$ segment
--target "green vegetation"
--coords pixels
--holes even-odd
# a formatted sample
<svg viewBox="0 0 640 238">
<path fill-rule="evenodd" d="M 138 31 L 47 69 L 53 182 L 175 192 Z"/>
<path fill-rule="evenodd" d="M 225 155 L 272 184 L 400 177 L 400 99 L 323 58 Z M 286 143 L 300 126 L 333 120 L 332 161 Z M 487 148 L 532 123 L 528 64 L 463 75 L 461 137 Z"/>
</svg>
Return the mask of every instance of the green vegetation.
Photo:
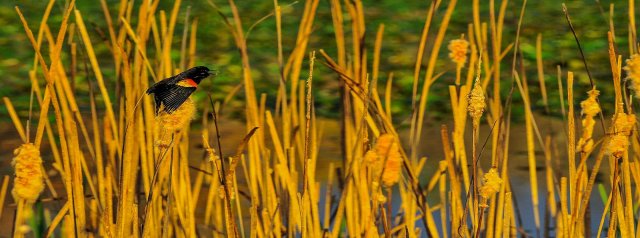
<svg viewBox="0 0 640 238">
<path fill-rule="evenodd" d="M 381 50 L 380 75 L 394 74 L 396 95 L 410 95 L 413 76 L 411 69 L 415 59 L 425 14 L 429 5 L 429 1 L 415 1 L 378 0 L 364 2 L 367 31 L 365 42 L 367 47 L 372 48 L 376 29 L 379 24 L 385 24 L 384 46 Z M 589 81 L 574 40 L 561 9 L 561 2 L 551 1 L 538 1 L 528 5 L 523 24 L 521 47 L 529 78 L 535 78 L 535 40 L 537 34 L 543 34 L 543 56 L 545 67 L 545 79 L 549 85 L 556 85 L 556 65 L 576 72 L 576 88 L 585 90 L 589 88 Z M 37 27 L 46 4 L 42 1 L 2 1 L 0 7 L 0 67 L 4 87 L 0 87 L 0 96 L 11 96 L 16 107 L 20 109 L 28 108 L 30 83 L 26 78 L 33 61 L 33 53 L 20 25 L 18 17 L 13 9 L 15 5 L 20 6 L 28 18 L 31 27 Z M 209 65 L 219 70 L 218 76 L 204 85 L 213 94 L 215 99 L 221 99 L 239 84 L 242 71 L 240 59 L 230 34 L 220 18 L 212 9 L 207 1 L 184 2 L 181 9 L 183 13 L 190 7 L 190 18 L 199 20 L 197 61 L 203 65 Z M 253 27 L 247 41 L 258 93 L 266 93 L 274 99 L 278 83 L 277 51 L 273 46 L 277 41 L 275 32 L 276 24 L 273 15 L 273 2 L 248 0 L 238 4 L 239 11 L 246 17 L 243 22 L 244 28 Z M 609 1 L 569 1 L 567 5 L 586 57 L 592 76 L 596 82 L 607 81 L 610 77 L 606 39 L 609 5 Z M 338 81 L 323 67 L 318 67 L 316 79 L 317 90 L 315 101 L 319 116 L 337 117 Z M 318 7 L 315 26 L 309 40 L 309 49 L 323 49 L 330 54 L 335 54 L 335 43 L 329 1 L 321 1 Z M 283 49 L 286 54 L 291 52 L 304 2 L 282 2 Z M 100 5 L 89 1 L 79 1 L 76 7 L 86 13 L 92 36 L 96 39 L 105 39 L 107 31 Z M 453 14 L 446 38 L 455 39 L 466 33 L 472 11 L 471 4 L 459 4 Z M 506 7 L 504 35 L 506 43 L 514 40 L 520 2 L 510 2 Z M 79 88 L 78 97 L 85 98 L 89 95 L 86 80 L 94 78 L 79 67 L 76 81 Z M 446 84 L 437 84 L 429 99 L 431 103 L 440 104 L 448 101 Z M 615 28 L 617 45 L 627 45 L 627 26 L 620 25 Z M 441 59 L 438 68 L 445 72 L 444 81 L 450 82 L 455 75 L 455 69 Z M 626 1 L 616 2 L 614 21 L 626 20 Z M 612 105 L 613 87 L 603 86 L 602 103 Z M 395 101 L 392 108 L 393 112 L 407 111 L 408 97 Z M 172 57 L 175 62 L 179 62 L 181 38 L 177 37 L 174 42 Z M 243 95 L 239 93 L 227 109 L 231 110 L 240 108 L 243 103 Z M 102 59 L 111 55 L 105 45 L 97 45 L 96 52 Z M 440 107 L 432 116 L 441 117 L 449 114 L 448 107 Z M 184 31 L 184 14 L 180 14 L 175 32 Z M 489 17 L 489 4 L 481 4 L 482 17 Z M 53 11 L 61 13 L 65 1 L 57 1 Z M 53 26 L 62 20 L 59 14 L 53 14 L 50 20 Z M 172 6 L 171 2 L 160 2 L 159 9 L 169 10 Z M 104 71 L 108 79 L 114 79 L 113 66 Z M 7 120 L 5 106 L 0 104 L 0 118 Z M 539 92 L 538 84 L 533 80 L 530 89 L 534 94 Z M 219 2 L 222 13 L 229 14 L 231 8 Z M 559 100 L 551 100 L 550 108 L 559 108 Z M 550 90 L 549 98 L 558 98 L 557 90 Z M 509 73 L 509 60 L 502 68 L 504 73 Z M 507 93 L 510 80 L 505 80 L 503 90 Z M 541 100 L 535 100 L 536 110 L 541 108 Z M 627 55 L 626 48 L 620 48 L 620 54 Z M 115 80 L 108 80 L 108 85 L 115 87 Z M 109 7 L 115 13 L 117 5 L 113 4 Z M 522 115 L 523 111 L 517 110 L 515 116 Z M 553 115 L 559 115 L 559 111 L 553 110 Z M 379 84 L 384 84 L 384 76 Z M 604 107 L 607 112 L 610 107 Z"/>
</svg>

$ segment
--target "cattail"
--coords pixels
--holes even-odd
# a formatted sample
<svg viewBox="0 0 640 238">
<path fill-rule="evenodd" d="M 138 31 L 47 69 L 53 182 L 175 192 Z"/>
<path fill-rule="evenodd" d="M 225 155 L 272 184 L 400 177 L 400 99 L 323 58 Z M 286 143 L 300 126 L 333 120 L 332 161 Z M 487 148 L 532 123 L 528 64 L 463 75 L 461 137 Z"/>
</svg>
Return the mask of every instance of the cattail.
<svg viewBox="0 0 640 238">
<path fill-rule="evenodd" d="M 617 158 L 622 157 L 624 153 L 627 149 L 629 145 L 629 141 L 628 138 L 631 134 L 633 127 L 635 124 L 635 114 L 627 114 L 623 112 L 615 114 L 614 118 L 613 133 L 614 133 L 609 144 L 607 151 L 613 156 Z"/>
<path fill-rule="evenodd" d="M 601 111 L 601 109 L 597 101 L 597 96 L 599 95 L 599 91 L 594 88 L 588 92 L 588 98 L 581 102 L 582 113 L 583 117 L 582 123 L 583 133 L 581 137 L 578 142 L 577 148 L 582 152 L 586 153 L 590 153 L 593 149 L 593 141 L 592 136 L 595 123 L 594 117 Z"/>
<path fill-rule="evenodd" d="M 390 134 L 383 134 L 379 136 L 374 147 L 365 154 L 365 159 L 369 164 L 375 177 L 382 176 L 382 183 L 386 186 L 391 186 L 399 181 L 401 173 L 403 159 L 399 149 L 399 145 L 395 140 L 394 136 Z"/>
<path fill-rule="evenodd" d="M 195 105 L 192 99 L 188 98 L 178 109 L 173 112 L 169 114 L 162 110 L 157 117 L 156 120 L 159 126 L 166 130 L 170 132 L 174 132 L 179 130 L 185 127 L 193 118 L 196 110 Z"/>
<path fill-rule="evenodd" d="M 468 103 L 467 110 L 473 121 L 474 126 L 478 126 L 480 122 L 480 119 L 483 113 L 486 106 L 485 100 L 484 91 L 480 85 L 479 81 L 476 79 L 475 85 L 469 94 L 467 99 Z"/>
<path fill-rule="evenodd" d="M 41 169 L 42 165 L 42 161 L 39 150 L 31 143 L 25 143 L 13 151 L 15 156 L 13 159 L 12 164 L 15 170 L 14 186 L 12 192 L 12 194 L 15 200 L 23 199 L 28 202 L 32 203 L 35 202 L 44 188 L 43 172 Z"/>
<path fill-rule="evenodd" d="M 227 186 L 228 186 L 231 199 L 235 199 L 235 193 L 236 187 L 235 189 L 236 174 L 236 170 L 238 163 L 240 159 L 239 158 L 235 156 L 231 156 L 229 159 L 229 166 L 228 171 L 226 176 Z"/>
<path fill-rule="evenodd" d="M 480 194 L 482 198 L 486 201 L 489 198 L 494 194 L 500 190 L 503 181 L 500 177 L 495 168 L 491 168 L 483 177 L 483 185 L 480 189 Z M 481 204 L 485 206 L 487 205 L 485 204 Z"/>
<path fill-rule="evenodd" d="M 640 55 L 636 54 L 635 54 L 630 57 L 631 58 L 626 60 L 626 64 L 624 68 L 622 68 L 626 71 L 627 77 L 625 78 L 631 81 L 630 86 L 631 89 L 633 89 L 637 98 L 640 98 Z"/>
<path fill-rule="evenodd" d="M 156 128 L 159 133 L 160 139 L 156 143 L 161 146 L 167 146 L 169 143 L 170 137 L 173 132 L 179 131 L 188 125 L 189 122 L 194 118 L 196 110 L 195 105 L 192 99 L 188 98 L 180 107 L 171 113 L 168 113 L 163 110 L 160 111 L 156 118 Z"/>
<path fill-rule="evenodd" d="M 450 40 L 448 47 L 449 51 L 449 58 L 460 67 L 466 62 L 467 55 L 469 44 L 468 40 L 460 39 Z"/>
</svg>

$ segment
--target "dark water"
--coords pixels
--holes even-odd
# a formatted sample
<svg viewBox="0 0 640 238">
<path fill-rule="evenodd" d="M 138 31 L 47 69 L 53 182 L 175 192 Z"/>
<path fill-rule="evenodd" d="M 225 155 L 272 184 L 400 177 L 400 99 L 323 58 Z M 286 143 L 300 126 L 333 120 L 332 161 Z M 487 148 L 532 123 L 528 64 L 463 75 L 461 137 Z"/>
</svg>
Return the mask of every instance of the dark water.
<svg viewBox="0 0 640 238">
<path fill-rule="evenodd" d="M 522 228 L 527 234 L 536 237 L 538 232 L 535 226 L 529 177 L 525 127 L 521 124 L 514 124 L 511 129 L 510 144 L 509 172 L 511 181 L 514 202 L 517 203 L 519 214 L 517 226 Z M 339 123 L 334 120 L 319 120 L 318 126 L 323 131 L 316 171 L 316 180 L 325 183 L 328 173 L 336 171 L 329 171 L 329 163 L 333 163 L 336 168 L 342 167 L 342 163 L 339 142 Z M 443 159 L 442 141 L 440 137 L 440 125 L 428 124 L 425 128 L 419 154 L 428 158 L 420 177 L 421 185 L 425 188 L 429 179 L 435 173 L 439 161 Z M 557 175 L 568 176 L 566 170 L 566 138 L 562 121 L 558 119 L 541 117 L 536 116 L 542 136 L 551 134 L 558 151 L 553 154 L 552 161 Z M 22 143 L 11 125 L 6 125 L 0 132 L 2 139 L 0 156 L 6 159 L 0 160 L 0 176 L 12 175 L 13 171 L 10 165 L 11 151 Z M 223 152 L 230 153 L 234 151 L 244 135 L 244 123 L 229 119 L 222 119 L 221 133 L 223 138 Z M 536 140 L 536 156 L 539 199 L 539 204 L 537 208 L 540 212 L 541 226 L 545 225 L 546 195 L 546 186 L 544 164 L 544 156 L 540 146 Z M 592 236 L 596 235 L 603 210 L 603 202 L 598 193 L 596 183 L 591 198 L 591 220 Z M 5 208 L 0 220 L 0 229 L 4 235 L 6 229 L 10 229 L 15 208 L 9 205 L 13 203 L 9 195 L 5 201 Z M 200 128 L 193 128 L 191 142 L 194 147 L 191 156 L 192 165 L 196 165 L 202 157 Z M 401 200 L 396 186 L 392 194 L 392 210 L 395 216 L 400 208 Z M 490 166 L 490 154 L 491 148 L 487 147 L 483 153 L 480 160 L 481 167 L 486 171 Z M 321 218 L 324 218 L 325 187 L 321 187 L 319 213 Z M 433 206 L 438 204 L 439 197 L 437 189 L 427 196 L 429 204 Z M 479 137 L 482 143 L 490 134 L 489 126 L 482 126 Z M 606 158 L 602 164 L 600 177 L 608 178 L 609 166 Z M 440 218 L 440 209 L 432 213 L 441 235 L 442 231 Z M 338 190 L 334 187 L 333 211 L 337 205 L 340 194 Z M 51 156 L 44 153 L 45 166 L 50 169 Z M 550 221 L 550 236 L 555 236 L 555 221 Z M 409 137 L 407 131 L 400 131 L 403 142 L 407 142 Z M 422 230 L 422 236 L 426 235 L 422 222 L 418 221 L 415 225 Z M 466 147 L 470 150 L 471 140 L 467 136 L 466 141 Z M 554 182 L 557 192 L 559 189 L 559 176 Z M 595 138 L 603 133 L 596 126 Z M 207 189 L 203 187 L 201 198 L 206 195 Z M 538 235 L 543 236 L 543 226 Z M 609 220 L 605 221 L 605 232 Z M 58 187 L 59 192 L 63 191 L 63 187 Z M 451 132 L 453 125 L 448 125 Z M 469 126 L 466 133 L 470 134 Z M 333 186 L 338 186 L 335 180 Z M 251 224 L 246 220 L 245 225 Z M 591 159 L 587 164 L 591 166 Z M 557 196 L 556 201 L 561 201 Z M 468 155 L 472 152 L 467 150 Z"/>
</svg>

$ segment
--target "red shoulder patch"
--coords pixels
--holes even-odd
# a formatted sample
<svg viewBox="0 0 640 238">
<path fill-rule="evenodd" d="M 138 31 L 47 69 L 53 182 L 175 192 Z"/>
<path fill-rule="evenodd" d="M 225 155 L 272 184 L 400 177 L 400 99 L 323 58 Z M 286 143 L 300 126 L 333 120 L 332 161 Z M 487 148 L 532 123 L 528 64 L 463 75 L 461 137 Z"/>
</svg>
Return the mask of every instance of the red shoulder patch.
<svg viewBox="0 0 640 238">
<path fill-rule="evenodd" d="M 185 87 L 197 87 L 198 85 L 195 81 L 189 78 L 185 78 L 187 79 L 182 80 L 177 83 L 177 85 Z"/>
</svg>

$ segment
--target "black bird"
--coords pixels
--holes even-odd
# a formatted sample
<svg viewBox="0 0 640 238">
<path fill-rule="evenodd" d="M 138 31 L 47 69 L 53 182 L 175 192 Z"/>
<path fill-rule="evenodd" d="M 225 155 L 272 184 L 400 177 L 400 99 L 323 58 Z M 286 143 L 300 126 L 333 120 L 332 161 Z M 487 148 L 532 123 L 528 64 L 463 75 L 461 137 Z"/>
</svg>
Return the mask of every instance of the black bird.
<svg viewBox="0 0 640 238">
<path fill-rule="evenodd" d="M 163 104 L 163 111 L 170 114 L 182 105 L 190 95 L 194 92 L 201 81 L 214 73 L 212 70 L 204 66 L 197 66 L 176 75 L 162 80 L 149 87 L 146 92 L 148 94 L 154 94 L 156 115 L 160 110 Z"/>
</svg>

